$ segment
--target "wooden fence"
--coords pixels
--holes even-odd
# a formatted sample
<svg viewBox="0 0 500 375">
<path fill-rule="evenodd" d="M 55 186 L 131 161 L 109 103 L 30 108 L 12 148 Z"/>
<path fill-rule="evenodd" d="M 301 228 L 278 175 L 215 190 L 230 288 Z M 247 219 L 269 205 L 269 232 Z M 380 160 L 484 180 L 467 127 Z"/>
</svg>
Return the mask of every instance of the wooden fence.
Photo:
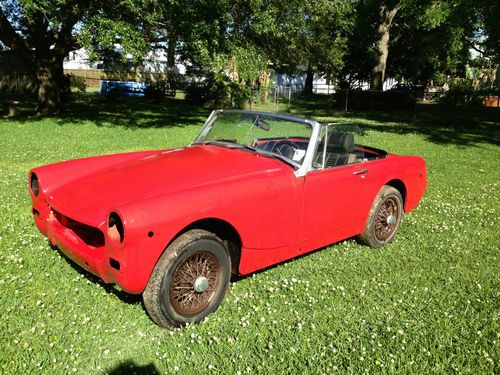
<svg viewBox="0 0 500 375">
<path fill-rule="evenodd" d="M 115 81 L 154 82 L 165 80 L 167 80 L 167 75 L 163 73 L 134 72 L 124 71 L 87 70 L 64 69 L 65 74 L 77 77 L 83 78 L 87 86 L 92 87 L 99 87 L 101 80 Z"/>
</svg>

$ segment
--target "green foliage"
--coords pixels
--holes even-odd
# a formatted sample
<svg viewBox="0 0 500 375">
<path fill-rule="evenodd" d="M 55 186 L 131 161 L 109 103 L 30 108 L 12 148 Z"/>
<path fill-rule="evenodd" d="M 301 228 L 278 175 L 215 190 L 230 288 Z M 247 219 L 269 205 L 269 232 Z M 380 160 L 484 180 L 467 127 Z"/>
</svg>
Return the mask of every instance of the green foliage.
<svg viewBox="0 0 500 375">
<path fill-rule="evenodd" d="M 168 83 L 164 80 L 159 80 L 154 82 L 150 82 L 148 87 L 146 88 L 144 93 L 146 98 L 147 98 L 151 99 L 155 101 L 159 101 L 164 98 L 165 98 L 167 89 L 169 88 Z"/>
<path fill-rule="evenodd" d="M 118 1 L 108 2 L 103 2 L 89 9 L 85 17 L 85 21 L 79 31 L 78 39 L 82 45 L 86 47 L 92 61 L 102 58 L 106 59 L 111 55 L 116 54 L 116 44 L 119 43 L 122 49 L 118 55 L 122 63 L 127 63 L 127 54 L 130 54 L 132 61 L 136 64 L 141 61 L 147 53 L 152 49 L 151 44 L 152 33 L 151 24 L 157 17 L 153 12 L 154 0 L 132 0 L 123 2 Z"/>
<path fill-rule="evenodd" d="M 335 1 L 326 0 L 318 1 L 283 1 L 279 0 L 271 1 L 256 0 L 251 2 L 243 1 L 219 2 L 220 9 L 216 12 L 209 6 L 205 9 L 194 6 L 183 17 L 188 14 L 193 24 L 190 29 L 174 31 L 181 41 L 183 57 L 191 62 L 189 73 L 196 78 L 209 77 L 208 83 L 192 85 L 189 91 L 194 95 L 194 88 L 200 86 L 200 97 L 206 97 L 206 91 L 211 88 L 216 91 L 214 97 L 227 97 L 226 93 L 221 94 L 229 85 L 219 80 L 218 75 L 222 74 L 237 82 L 235 89 L 246 83 L 252 91 L 261 90 L 261 86 L 268 84 L 258 80 L 268 69 L 270 63 L 284 71 L 296 72 L 299 65 L 310 64 L 315 72 L 335 76 L 342 68 L 346 42 L 345 34 L 350 25 L 349 13 L 351 8 L 349 0 Z M 249 96 L 238 88 L 232 97 L 243 98 Z M 259 95 L 263 100 L 266 95 Z M 176 12 L 175 17 L 180 17 Z"/>
<path fill-rule="evenodd" d="M 475 33 L 471 41 L 476 51 L 481 53 L 482 57 L 492 61 L 495 64 L 500 64 L 500 3 L 496 0 L 482 0 L 476 1 L 470 0 L 467 3 L 473 12 L 472 20 L 475 24 Z"/>
<path fill-rule="evenodd" d="M 86 92 L 87 88 L 87 86 L 86 81 L 84 77 L 75 76 L 73 75 L 69 75 L 71 89 L 77 90 L 78 92 L 82 93 Z"/>
<path fill-rule="evenodd" d="M 481 92 L 471 79 L 467 79 L 463 80 L 454 80 L 449 83 L 449 88 L 440 98 L 440 102 L 444 104 L 455 105 L 474 105 L 478 106 L 482 104 L 482 97 L 484 96 L 484 92 Z"/>
<path fill-rule="evenodd" d="M 402 0 L 394 1 L 372 0 L 363 0 L 356 3 L 356 16 L 353 31 L 349 38 L 349 52 L 345 59 L 345 67 L 342 74 L 345 87 L 356 80 L 369 80 L 371 70 L 377 60 L 377 56 L 373 46 L 378 37 L 377 28 L 379 24 L 378 13 L 381 6 L 389 7 L 400 6 L 390 29 L 390 41 L 386 75 L 416 85 L 425 85 L 431 82 L 443 82 L 443 76 L 458 77 L 465 77 L 465 67 L 470 60 L 470 48 L 490 45 L 495 38 L 499 15 L 498 6 L 489 0 L 455 0 L 451 1 L 435 0 Z M 487 23 L 493 25 L 488 28 L 484 27 Z M 488 22 L 494 18 L 496 22 Z"/>
<path fill-rule="evenodd" d="M 84 0 L 80 1 L 68 0 L 50 0 L 46 1 L 32 0 L 13 0 L 0 2 L 0 43 L 8 47 L 17 55 L 22 58 L 38 78 L 39 89 L 37 110 L 41 113 L 50 114 L 57 114 L 66 98 L 68 84 L 63 72 L 63 61 L 69 52 L 85 45 L 93 57 L 96 48 L 114 49 L 114 44 L 118 42 L 123 46 L 123 59 L 126 53 L 131 53 L 135 62 L 139 61 L 151 47 L 146 40 L 150 30 L 149 26 L 154 18 L 154 12 L 151 12 L 151 6 L 156 3 L 155 0 L 130 0 L 126 1 L 112 0 Z"/>
<path fill-rule="evenodd" d="M 272 1 L 257 0 L 250 2 L 237 1 L 231 10 L 238 30 L 264 51 L 270 61 L 276 66 L 295 72 L 298 65 L 304 65 L 311 64 L 316 72 L 334 76 L 342 68 L 346 42 L 345 35 L 351 24 L 350 14 L 351 10 L 351 4 L 348 0 L 334 1 L 327 0 L 315 1 L 310 0 Z"/>
<path fill-rule="evenodd" d="M 201 104 L 210 107 L 238 108 L 242 109 L 245 108 L 249 101 L 250 97 L 250 89 L 244 84 L 233 81 L 223 73 L 215 73 L 201 81 L 195 81 L 189 84 L 186 90 L 186 99 L 195 104 Z"/>
</svg>

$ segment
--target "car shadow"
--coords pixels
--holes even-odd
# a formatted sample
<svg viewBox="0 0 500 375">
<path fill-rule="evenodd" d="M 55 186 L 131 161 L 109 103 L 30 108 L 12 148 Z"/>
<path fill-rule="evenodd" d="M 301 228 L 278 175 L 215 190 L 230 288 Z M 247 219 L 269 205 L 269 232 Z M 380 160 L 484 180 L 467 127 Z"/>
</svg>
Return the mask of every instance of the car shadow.
<svg viewBox="0 0 500 375">
<path fill-rule="evenodd" d="M 107 370 L 105 373 L 109 375 L 159 375 L 160 373 L 154 364 L 151 363 L 146 365 L 140 365 L 136 364 L 133 360 L 126 360 L 115 367 Z"/>
<path fill-rule="evenodd" d="M 57 247 L 53 245 L 48 239 L 47 241 L 51 249 L 58 252 L 68 265 L 91 282 L 100 286 L 108 293 L 115 295 L 122 302 L 133 305 L 142 304 L 143 306 L 143 302 L 141 294 L 130 294 L 120 290 L 113 284 L 107 284 L 100 278 L 79 265 L 72 260 Z M 337 244 L 334 243 L 311 251 L 261 269 L 245 275 L 232 275 L 230 282 L 235 283 L 278 267 L 297 260 L 303 258 Z M 355 240 L 355 237 L 344 240 Z"/>
<path fill-rule="evenodd" d="M 360 243 L 356 237 L 351 237 L 325 246 L 296 256 L 278 263 L 276 263 L 245 275 L 233 275 L 231 278 L 231 282 L 238 282 L 250 278 L 254 275 L 258 275 L 258 274 L 266 272 L 273 269 L 298 260 L 309 256 L 315 253 L 320 252 L 330 247 L 338 245 L 342 242 L 349 241 L 355 241 L 356 243 Z"/>
<path fill-rule="evenodd" d="M 142 303 L 142 298 L 140 294 L 133 294 L 127 293 L 116 288 L 115 284 L 106 284 L 102 279 L 83 268 L 73 261 L 56 246 L 52 245 L 48 239 L 48 241 L 50 248 L 58 252 L 68 265 L 72 267 L 75 271 L 82 275 L 88 280 L 93 283 L 98 285 L 103 288 L 106 292 L 114 295 L 121 301 L 130 305 L 134 305 Z"/>
</svg>

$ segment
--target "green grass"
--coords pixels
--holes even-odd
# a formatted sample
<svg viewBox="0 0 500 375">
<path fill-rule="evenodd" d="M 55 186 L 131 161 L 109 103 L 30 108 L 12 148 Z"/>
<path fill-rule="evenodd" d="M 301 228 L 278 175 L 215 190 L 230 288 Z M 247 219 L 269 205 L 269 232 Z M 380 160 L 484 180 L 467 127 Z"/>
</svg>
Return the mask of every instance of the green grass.
<svg viewBox="0 0 500 375">
<path fill-rule="evenodd" d="M 97 96 L 81 97 L 60 118 L 40 118 L 27 115 L 14 119 L 0 119 L 0 343 L 0 373 L 92 374 L 97 373 L 210 373 L 362 373 L 498 373 L 500 329 L 499 322 L 499 284 L 500 212 L 498 126 L 493 123 L 499 112 L 444 110 L 440 108 L 423 108 L 415 123 L 411 113 L 344 113 L 331 110 L 326 99 L 295 101 L 291 113 L 314 115 L 325 121 L 359 121 L 364 127 L 365 143 L 397 153 L 422 155 L 427 161 L 429 188 L 419 207 L 405 218 L 395 242 L 376 251 L 348 240 L 232 283 L 219 310 L 201 324 L 174 331 L 163 330 L 149 321 L 139 297 L 126 295 L 107 286 L 64 259 L 33 226 L 26 180 L 29 168 L 59 160 L 108 153 L 186 145 L 194 138 L 209 111 L 174 99 L 157 105 L 136 98 L 108 102 Z"/>
</svg>

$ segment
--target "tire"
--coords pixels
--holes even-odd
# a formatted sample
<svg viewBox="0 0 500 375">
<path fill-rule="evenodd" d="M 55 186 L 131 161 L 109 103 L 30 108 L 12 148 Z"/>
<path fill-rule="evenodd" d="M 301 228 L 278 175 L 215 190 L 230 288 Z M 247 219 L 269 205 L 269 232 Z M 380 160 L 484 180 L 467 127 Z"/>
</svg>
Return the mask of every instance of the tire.
<svg viewBox="0 0 500 375">
<path fill-rule="evenodd" d="M 403 212 L 403 201 L 400 192 L 396 189 L 390 186 L 384 185 L 379 192 L 376 197 L 371 208 L 367 221 L 364 232 L 357 237 L 361 242 L 374 248 L 378 248 L 392 241 L 400 228 Z"/>
<path fill-rule="evenodd" d="M 169 245 L 155 266 L 143 294 L 143 299 L 145 307 L 152 320 L 162 327 L 178 327 L 193 322 L 199 322 L 218 308 L 225 294 L 231 275 L 231 262 L 228 250 L 217 236 L 204 230 L 195 229 L 182 234 Z"/>
</svg>

